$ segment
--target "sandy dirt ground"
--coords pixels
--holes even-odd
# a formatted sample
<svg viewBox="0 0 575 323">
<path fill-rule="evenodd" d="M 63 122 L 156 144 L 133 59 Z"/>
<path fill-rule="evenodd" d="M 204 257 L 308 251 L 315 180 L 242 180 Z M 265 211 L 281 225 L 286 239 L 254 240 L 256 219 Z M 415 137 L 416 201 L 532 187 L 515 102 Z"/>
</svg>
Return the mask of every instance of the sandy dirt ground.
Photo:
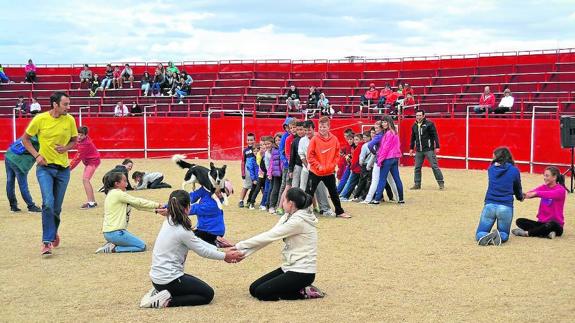
<svg viewBox="0 0 575 323">
<path fill-rule="evenodd" d="M 147 241 L 149 251 L 131 254 L 93 254 L 105 242 L 101 233 L 104 195 L 97 192 L 98 208 L 83 211 L 78 208 L 86 200 L 81 180 L 82 167 L 73 172 L 64 203 L 60 233 L 63 242 L 50 259 L 40 257 L 41 219 L 40 214 L 11 213 L 4 193 L 5 181 L 4 163 L 1 163 L 0 236 L 3 254 L 0 264 L 0 321 L 50 321 L 55 322 L 142 321 L 267 322 L 394 322 L 398 321 L 421 322 L 571 321 L 575 312 L 575 236 L 572 229 L 575 225 L 573 196 L 569 195 L 565 208 L 566 220 L 564 236 L 555 240 L 513 237 L 501 247 L 478 247 L 474 238 L 487 184 L 486 171 L 444 170 L 447 190 L 439 191 L 429 168 L 424 168 L 423 189 L 415 192 L 406 190 L 405 205 L 390 203 L 374 206 L 346 203 L 343 208 L 354 217 L 350 220 L 321 217 L 319 227 L 318 275 L 314 284 L 327 293 L 325 299 L 302 301 L 259 302 L 249 295 L 248 287 L 256 278 L 280 266 L 282 242 L 276 242 L 236 265 L 204 259 L 192 253 L 187 257 L 186 272 L 203 279 L 215 289 L 215 300 L 208 306 L 156 310 L 138 308 L 140 298 L 151 286 L 148 274 L 151 261 L 151 250 L 163 219 L 159 215 L 133 210 L 128 230 Z M 228 177 L 234 182 L 236 191 L 225 210 L 226 238 L 236 241 L 250 237 L 271 227 L 279 217 L 257 210 L 238 209 L 237 204 L 241 181 L 239 163 L 228 162 Z M 184 172 L 167 159 L 135 160 L 134 170 L 164 171 L 168 183 L 179 188 Z M 539 199 L 515 203 L 515 217 L 536 217 Z M 158 201 L 166 201 L 171 189 L 137 191 L 134 195 Z M 119 161 L 105 159 L 92 180 L 98 188 L 103 174 Z M 523 185 L 525 191 L 542 183 L 542 176 L 523 174 Z M 31 191 L 37 203 L 42 204 L 34 168 L 29 175 Z M 406 188 L 412 185 L 413 168 L 401 168 L 401 175 Z M 25 206 L 19 194 L 20 207 Z"/>
</svg>

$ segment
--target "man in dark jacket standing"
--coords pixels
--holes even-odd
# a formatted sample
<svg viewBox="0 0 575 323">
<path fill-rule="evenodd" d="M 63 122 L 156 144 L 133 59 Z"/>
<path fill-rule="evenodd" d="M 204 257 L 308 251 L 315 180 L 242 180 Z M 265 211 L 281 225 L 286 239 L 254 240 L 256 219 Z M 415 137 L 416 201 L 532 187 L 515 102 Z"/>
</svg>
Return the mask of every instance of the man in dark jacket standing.
<svg viewBox="0 0 575 323">
<path fill-rule="evenodd" d="M 437 180 L 440 189 L 444 189 L 444 179 L 441 171 L 438 165 L 436 153 L 439 153 L 439 144 L 437 132 L 434 123 L 425 118 L 425 111 L 419 109 L 416 114 L 416 122 L 412 127 L 410 147 L 410 155 L 413 156 L 415 151 L 414 186 L 410 189 L 416 190 L 421 188 L 421 170 L 425 157 L 431 165 L 436 180 Z"/>
</svg>

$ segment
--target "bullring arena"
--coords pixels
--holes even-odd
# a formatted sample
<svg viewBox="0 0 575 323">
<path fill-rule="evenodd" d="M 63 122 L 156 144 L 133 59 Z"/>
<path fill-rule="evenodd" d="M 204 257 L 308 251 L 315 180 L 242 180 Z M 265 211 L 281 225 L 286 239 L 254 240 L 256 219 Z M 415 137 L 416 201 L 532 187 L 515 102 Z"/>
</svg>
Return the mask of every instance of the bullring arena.
<svg viewBox="0 0 575 323">
<path fill-rule="evenodd" d="M 504 55 L 472 55 L 467 59 L 447 57 L 412 60 L 369 62 L 221 62 L 217 64 L 182 62 L 179 69 L 186 69 L 195 79 L 191 94 L 181 104 L 172 97 L 143 97 L 137 82 L 133 89 L 106 90 L 94 97 L 87 96 L 86 89 L 77 90 L 79 66 L 38 66 L 38 82 L 3 85 L 0 89 L 0 105 L 3 109 L 1 144 L 2 150 L 23 133 L 31 116 L 11 109 L 17 96 L 38 97 L 43 107 L 52 91 L 62 90 L 70 94 L 71 112 L 78 125 L 86 125 L 103 158 L 91 182 L 97 190 L 105 173 L 126 158 L 134 160 L 134 170 L 163 172 L 166 182 L 179 189 L 185 172 L 169 160 L 172 153 L 187 153 L 189 160 L 207 166 L 210 160 L 218 166 L 227 165 L 226 176 L 236 188 L 225 208 L 226 238 L 235 242 L 267 230 L 277 222 L 279 216 L 236 206 L 241 185 L 240 162 L 245 135 L 251 131 L 258 137 L 281 131 L 281 125 L 287 115 L 317 122 L 318 116 L 286 111 L 281 95 L 289 84 L 297 84 L 303 91 L 315 83 L 331 97 L 341 113 L 332 115 L 332 131 L 343 143 L 343 131 L 349 127 L 356 133 L 371 127 L 381 116 L 376 109 L 359 111 L 359 97 L 370 83 L 410 83 L 418 94 L 417 109 L 426 109 L 428 118 L 436 123 L 441 147 L 438 160 L 445 177 L 445 190 L 439 190 L 429 166 L 423 168 L 422 190 L 410 191 L 413 180 L 413 158 L 409 157 L 409 131 L 415 120 L 409 112 L 397 117 L 402 153 L 400 172 L 404 184 L 405 204 L 385 202 L 378 206 L 342 202 L 351 219 L 319 216 L 318 272 L 314 284 L 326 292 L 325 298 L 306 301 L 261 302 L 251 297 L 247 289 L 251 282 L 280 263 L 281 242 L 277 242 L 237 264 L 225 264 L 189 254 L 185 270 L 212 285 L 216 298 L 207 306 L 172 308 L 164 310 L 139 309 L 138 302 L 150 286 L 151 251 L 162 222 L 161 215 L 132 210 L 129 229 L 148 244 L 147 252 L 120 254 L 93 254 L 105 242 L 102 233 L 104 193 L 95 193 L 99 207 L 80 211 L 79 206 L 85 202 L 80 166 L 73 171 L 63 204 L 60 245 L 48 259 L 38 254 L 42 232 L 41 217 L 38 213 L 10 213 L 7 199 L 0 199 L 0 240 L 6 255 L 0 263 L 2 321 L 207 321 L 278 322 L 311 321 L 354 322 L 557 321 L 568 322 L 575 311 L 575 253 L 572 229 L 575 224 L 573 196 L 568 193 L 565 205 L 565 234 L 552 240 L 513 236 L 501 247 L 479 247 L 474 237 L 487 187 L 487 171 L 494 148 L 505 145 L 513 152 L 525 191 L 543 184 L 542 172 L 547 165 L 556 165 L 566 172 L 570 163 L 570 150 L 560 148 L 560 117 L 572 115 L 575 78 L 575 50 L 556 50 Z M 506 87 L 515 88 L 516 108 L 506 115 L 468 114 L 487 83 L 499 97 Z M 113 118 L 113 106 L 120 100 L 145 106 L 143 114 Z M 514 217 L 534 218 L 538 209 L 538 199 L 514 203 Z M 172 189 L 134 191 L 132 195 L 164 203 Z M 31 194 L 39 206 L 42 198 L 33 168 L 28 177 Z M 137 76 L 156 64 L 132 64 Z M 16 76 L 20 66 L 5 66 L 5 70 Z M 259 93 L 274 94 L 260 100 Z M 105 66 L 92 66 L 102 72 Z"/>
</svg>

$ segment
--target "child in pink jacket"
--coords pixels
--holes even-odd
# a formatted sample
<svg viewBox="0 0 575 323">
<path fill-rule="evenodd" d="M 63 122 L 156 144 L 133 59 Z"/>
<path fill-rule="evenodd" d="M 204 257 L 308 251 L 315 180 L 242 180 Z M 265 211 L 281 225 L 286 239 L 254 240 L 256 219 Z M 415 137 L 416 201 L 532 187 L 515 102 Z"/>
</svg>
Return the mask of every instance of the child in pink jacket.
<svg viewBox="0 0 575 323">
<path fill-rule="evenodd" d="M 370 204 L 379 204 L 379 202 L 382 198 L 383 191 L 387 180 L 388 173 L 390 172 L 396 184 L 398 192 L 398 203 L 402 204 L 404 203 L 403 188 L 399 173 L 399 159 L 402 154 L 400 148 L 400 143 L 396 128 L 393 119 L 389 116 L 385 116 L 382 121 L 382 125 L 384 133 L 379 148 L 377 156 L 377 162 L 380 167 L 380 174 L 377 188 L 374 199 Z"/>
<path fill-rule="evenodd" d="M 538 197 L 541 199 L 536 221 L 519 217 L 516 221 L 517 228 L 512 230 L 512 233 L 517 236 L 530 237 L 545 237 L 552 239 L 557 236 L 561 236 L 563 232 L 564 220 L 564 208 L 567 190 L 565 186 L 565 179 L 557 167 L 551 166 L 546 168 L 544 175 L 544 184 L 524 194 L 526 199 Z"/>
<path fill-rule="evenodd" d="M 95 171 L 100 164 L 100 156 L 99 152 L 88 135 L 88 128 L 84 126 L 78 127 L 78 139 L 76 147 L 77 153 L 70 164 L 70 169 L 73 170 L 81 161 L 85 166 L 83 177 L 83 185 L 89 202 L 83 204 L 80 208 L 83 209 L 89 209 L 97 206 L 94 195 L 93 188 L 90 181 Z"/>
</svg>

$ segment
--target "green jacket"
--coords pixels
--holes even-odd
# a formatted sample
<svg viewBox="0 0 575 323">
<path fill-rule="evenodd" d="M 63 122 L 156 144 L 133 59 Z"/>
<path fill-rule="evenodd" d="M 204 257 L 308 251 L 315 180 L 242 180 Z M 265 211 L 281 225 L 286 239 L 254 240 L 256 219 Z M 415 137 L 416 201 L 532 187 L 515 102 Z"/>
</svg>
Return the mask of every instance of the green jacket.
<svg viewBox="0 0 575 323">
<path fill-rule="evenodd" d="M 19 170 L 21 170 L 26 175 L 35 164 L 35 159 L 27 150 L 21 155 L 14 154 L 10 149 L 7 149 L 5 156 L 5 159 L 8 160 L 17 166 Z M 31 138 L 31 143 L 38 152 L 40 146 L 37 138 L 35 136 Z"/>
</svg>

